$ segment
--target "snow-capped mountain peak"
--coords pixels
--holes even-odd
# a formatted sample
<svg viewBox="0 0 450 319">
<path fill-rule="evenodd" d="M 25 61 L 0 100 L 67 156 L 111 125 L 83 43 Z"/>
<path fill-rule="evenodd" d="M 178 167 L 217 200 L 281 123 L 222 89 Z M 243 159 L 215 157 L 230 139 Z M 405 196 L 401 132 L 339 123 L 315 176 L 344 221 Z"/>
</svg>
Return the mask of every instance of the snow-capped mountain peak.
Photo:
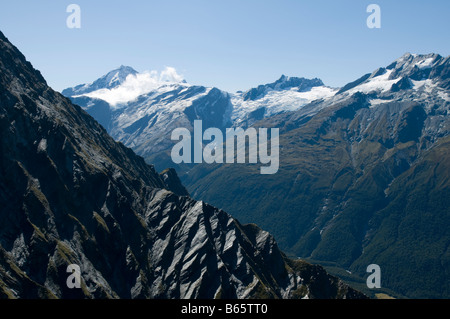
<svg viewBox="0 0 450 319">
<path fill-rule="evenodd" d="M 178 74 L 175 69 L 171 67 L 166 67 L 162 72 L 152 71 L 147 71 L 139 73 L 132 68 L 124 65 L 119 68 L 111 71 L 91 84 L 83 85 L 67 89 L 62 92 L 67 96 L 78 97 L 86 97 L 103 100 L 109 104 L 112 108 L 117 108 L 119 105 L 134 101 L 140 96 L 146 94 L 164 87 L 168 87 L 181 85 L 188 86 L 188 85 L 181 75 Z"/>
<path fill-rule="evenodd" d="M 332 97 L 338 90 L 327 86 L 318 78 L 310 79 L 299 77 L 293 77 L 282 75 L 277 81 L 253 88 L 243 93 L 237 93 L 232 96 L 232 102 L 233 106 L 232 119 L 234 126 L 241 126 L 245 127 L 251 125 L 258 120 L 279 113 L 297 110 L 309 103 L 316 100 Z"/>
<path fill-rule="evenodd" d="M 81 84 L 71 88 L 68 88 L 62 91 L 62 94 L 66 96 L 73 96 L 86 94 L 100 89 L 111 89 L 120 85 L 125 82 L 126 78 L 130 75 L 135 75 L 139 73 L 131 67 L 122 65 L 120 67 L 109 72 L 91 83 Z"/>
<path fill-rule="evenodd" d="M 104 79 L 104 83 L 107 85 L 103 88 L 112 88 L 117 86 L 120 85 L 125 82 L 126 78 L 130 75 L 135 75 L 139 73 L 131 67 L 122 65 L 117 69 L 112 71 L 103 77 Z"/>
<path fill-rule="evenodd" d="M 255 100 L 262 98 L 270 91 L 278 91 L 295 89 L 295 91 L 301 92 L 308 91 L 314 87 L 320 86 L 324 86 L 323 82 L 319 79 L 316 78 L 312 79 L 301 78 L 297 77 L 293 77 L 282 75 L 278 80 L 272 83 L 261 85 L 255 88 L 249 90 L 242 94 L 244 101 Z"/>
<path fill-rule="evenodd" d="M 402 90 L 413 89 L 415 90 L 427 87 L 437 87 L 446 88 L 448 85 L 448 58 L 444 58 L 438 54 L 414 54 L 406 53 L 385 68 L 379 68 L 373 72 L 365 75 L 353 82 L 349 83 L 340 89 L 338 93 L 344 93 L 353 94 L 357 92 L 368 94 L 374 93 L 381 94 L 385 93 L 388 94 Z"/>
<path fill-rule="evenodd" d="M 431 69 L 444 59 L 438 54 L 433 53 L 429 54 L 413 54 L 407 53 L 395 61 L 390 65 L 386 68 L 393 70 L 391 77 L 395 78 L 400 77 L 404 77 L 406 76 L 414 80 L 423 80 L 429 77 Z"/>
</svg>

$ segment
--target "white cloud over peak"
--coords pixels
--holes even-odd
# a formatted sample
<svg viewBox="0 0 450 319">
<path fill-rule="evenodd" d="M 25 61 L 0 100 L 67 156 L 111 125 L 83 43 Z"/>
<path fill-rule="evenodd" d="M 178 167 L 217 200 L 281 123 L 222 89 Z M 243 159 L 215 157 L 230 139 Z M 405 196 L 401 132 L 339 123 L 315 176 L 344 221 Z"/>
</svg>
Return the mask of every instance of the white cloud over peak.
<svg viewBox="0 0 450 319">
<path fill-rule="evenodd" d="M 121 85 L 111 89 L 102 89 L 82 95 L 88 97 L 101 99 L 109 103 L 113 107 L 135 100 L 140 96 L 154 90 L 163 85 L 166 85 L 172 83 L 179 83 L 183 81 L 183 77 L 177 73 L 176 69 L 172 67 L 166 67 L 162 72 L 153 71 L 147 71 L 134 75 L 132 74 L 128 75 L 126 79 Z"/>
<path fill-rule="evenodd" d="M 176 69 L 172 67 L 166 67 L 165 70 L 162 71 L 159 78 L 161 82 L 181 82 L 183 81 L 183 77 L 177 73 Z"/>
</svg>

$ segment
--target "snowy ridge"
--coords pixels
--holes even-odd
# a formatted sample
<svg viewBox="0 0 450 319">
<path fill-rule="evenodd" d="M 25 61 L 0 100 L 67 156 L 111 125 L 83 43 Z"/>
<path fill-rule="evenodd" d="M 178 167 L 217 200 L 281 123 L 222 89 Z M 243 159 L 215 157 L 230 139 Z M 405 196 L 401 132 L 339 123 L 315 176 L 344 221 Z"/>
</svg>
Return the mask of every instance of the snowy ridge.
<svg viewBox="0 0 450 319">
<path fill-rule="evenodd" d="M 125 82 L 126 78 L 130 75 L 135 75 L 139 73 L 131 67 L 122 65 L 118 68 L 113 70 L 91 83 L 81 84 L 74 87 L 63 90 L 62 94 L 66 96 L 73 96 L 80 95 L 95 91 L 101 89 L 111 89 L 120 85 Z"/>
<path fill-rule="evenodd" d="M 167 86 L 182 83 L 183 81 L 182 77 L 176 72 L 174 68 L 168 67 L 160 73 L 156 71 L 148 71 L 141 73 L 127 73 L 125 79 L 123 73 L 113 71 L 107 74 L 104 81 L 107 85 L 96 90 L 81 94 L 71 96 L 74 98 L 84 96 L 92 98 L 104 100 L 114 108 L 127 103 L 134 101 L 140 96 L 150 92 L 159 90 L 163 92 L 167 90 Z"/>
<path fill-rule="evenodd" d="M 365 93 L 369 93 L 375 91 L 385 92 L 391 89 L 392 85 L 398 82 L 401 78 L 393 79 L 389 79 L 393 71 L 391 70 L 385 70 L 383 74 L 377 76 L 371 77 L 363 83 L 354 88 L 349 90 L 347 94 L 353 94 L 357 92 Z"/>
<path fill-rule="evenodd" d="M 256 100 L 245 100 L 243 93 L 237 93 L 232 95 L 231 101 L 233 105 L 233 111 L 231 117 L 232 122 L 237 126 L 244 120 L 248 114 L 264 107 L 264 117 L 268 117 L 282 112 L 299 110 L 303 106 L 313 101 L 333 96 L 338 90 L 324 86 L 318 86 L 306 91 L 299 92 L 295 87 L 288 90 L 270 90 L 262 97 Z"/>
<path fill-rule="evenodd" d="M 151 110 L 174 111 L 182 111 L 189 107 L 197 97 L 193 96 L 183 100 L 183 92 L 192 86 L 184 81 L 174 68 L 168 67 L 159 74 L 155 71 L 147 71 L 142 73 L 132 72 L 130 67 L 122 67 L 110 72 L 92 84 L 87 84 L 63 91 L 68 96 L 75 98 L 87 97 L 93 99 L 99 99 L 108 103 L 113 110 L 124 107 L 140 99 L 145 99 L 147 104 L 152 106 Z M 228 118 L 224 119 L 224 123 L 232 122 L 236 126 L 246 119 L 248 114 L 264 107 L 264 117 L 287 111 L 294 111 L 314 100 L 330 97 L 335 94 L 338 90 L 326 86 L 318 79 L 309 80 L 303 78 L 289 77 L 284 75 L 274 83 L 259 86 L 244 93 L 231 93 L 223 92 L 231 97 L 232 111 L 227 113 Z M 181 96 L 165 104 L 169 97 L 158 99 L 159 95 L 166 94 L 173 97 L 173 93 L 180 87 L 184 88 L 177 92 Z M 104 83 L 104 87 L 93 90 L 93 87 L 99 87 L 95 83 Z M 258 94 L 256 98 L 247 98 L 254 91 Z M 136 116 L 140 118 L 148 113 L 140 111 Z M 93 105 L 92 101 L 84 106 L 88 109 Z M 125 78 L 123 68 L 127 68 L 128 72 Z M 159 106 L 151 101 L 158 100 Z M 212 88 L 206 88 L 206 95 Z M 75 92 L 80 94 L 67 94 Z"/>
<path fill-rule="evenodd" d="M 449 58 L 443 58 L 437 54 L 431 54 L 423 55 L 406 53 L 401 57 L 385 68 L 380 68 L 376 70 L 371 74 L 367 74 L 352 84 L 346 85 L 350 87 L 340 90 L 334 100 L 341 100 L 358 92 L 368 95 L 371 107 L 374 107 L 384 103 L 403 100 L 405 92 L 408 92 L 410 98 L 414 95 L 416 100 L 439 98 L 446 101 L 449 100 L 447 89 L 440 76 L 436 76 L 436 70 L 441 68 L 445 70 L 443 66 Z"/>
</svg>

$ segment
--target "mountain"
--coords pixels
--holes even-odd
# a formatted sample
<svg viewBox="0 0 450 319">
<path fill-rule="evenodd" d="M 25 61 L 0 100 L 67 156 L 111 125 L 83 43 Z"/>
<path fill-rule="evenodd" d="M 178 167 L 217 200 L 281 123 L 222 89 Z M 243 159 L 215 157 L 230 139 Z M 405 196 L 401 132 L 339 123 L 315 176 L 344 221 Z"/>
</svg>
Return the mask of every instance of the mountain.
<svg viewBox="0 0 450 319">
<path fill-rule="evenodd" d="M 275 82 L 251 89 L 246 92 L 230 93 L 218 89 L 189 84 L 185 81 L 176 80 L 166 81 L 155 75 L 148 76 L 131 72 L 131 77 L 125 82 L 112 88 L 108 87 L 108 79 L 116 77 L 118 70 L 114 70 L 89 85 L 82 85 L 64 90 L 62 94 L 70 98 L 75 104 L 79 105 L 97 120 L 108 132 L 116 140 L 131 148 L 148 162 L 154 164 L 159 171 L 173 165 L 181 175 L 191 169 L 192 165 L 175 165 L 171 159 L 170 152 L 174 144 L 170 137 L 175 128 L 184 127 L 192 132 L 194 120 L 203 120 L 203 129 L 214 127 L 224 131 L 230 127 L 248 127 L 257 121 L 275 114 L 295 110 L 312 101 L 332 95 L 336 90 L 325 86 L 320 79 L 308 79 L 283 76 Z"/>
<path fill-rule="evenodd" d="M 172 169 L 158 174 L 155 169 L 123 144 L 114 141 L 102 126 L 78 106 L 49 87 L 42 76 L 0 32 L 0 279 L 0 297 L 5 298 L 255 298 L 259 297 L 298 298 L 346 298 L 365 297 L 335 277 L 328 275 L 323 268 L 298 260 L 289 259 L 279 250 L 273 236 L 252 224 L 243 225 L 226 213 L 205 203 L 190 198 Z M 66 282 L 69 278 L 68 266 L 74 264 L 80 267 L 80 288 L 69 288 Z"/>
<path fill-rule="evenodd" d="M 131 67 L 122 65 L 117 69 L 113 70 L 109 72 L 105 75 L 95 81 L 91 83 L 81 84 L 74 87 L 63 90 L 61 93 L 66 96 L 71 96 L 80 95 L 96 91 L 102 89 L 112 89 L 117 87 L 124 83 L 126 79 L 129 75 L 135 75 L 139 73 Z"/>
<path fill-rule="evenodd" d="M 335 94 L 337 90 L 326 86 L 321 80 L 316 78 L 312 79 L 293 77 L 282 75 L 277 81 L 264 85 L 260 85 L 245 92 L 232 95 L 232 104 L 233 106 L 232 119 L 233 126 L 246 128 L 258 121 L 271 116 L 285 112 L 298 110 L 308 103 L 329 97 Z"/>
<path fill-rule="evenodd" d="M 103 127 L 108 128 L 111 122 L 112 111 L 108 103 L 100 99 L 86 97 L 83 95 L 104 90 L 110 90 L 118 87 L 124 83 L 129 75 L 135 76 L 139 72 L 128 66 L 120 66 L 119 68 L 109 72 L 92 83 L 81 84 L 72 88 L 68 88 L 62 91 L 62 94 L 66 96 L 74 96 L 79 105 L 84 105 L 84 109 L 98 121 Z"/>
<path fill-rule="evenodd" d="M 108 132 L 114 139 L 133 149 L 136 153 L 144 157 L 147 162 L 154 164 L 159 171 L 173 165 L 170 155 L 170 150 L 174 144 L 170 137 L 173 130 L 178 127 L 186 127 L 192 131 L 194 119 L 204 119 L 204 128 L 213 127 L 225 128 L 229 123 L 230 99 L 228 94 L 216 88 L 209 88 L 187 84 L 185 81 L 161 81 L 157 76 L 146 74 L 136 74 L 129 79 L 131 83 L 124 83 L 112 89 L 101 87 L 87 93 L 71 95 L 75 89 L 70 88 L 63 91 L 75 104 L 79 105 L 97 120 Z M 115 96 L 125 97 L 117 104 Z M 104 82 L 105 75 L 93 83 Z M 138 93 L 134 95 L 137 87 L 142 89 Z"/>
<path fill-rule="evenodd" d="M 416 298 L 450 298 L 450 292 L 450 166 L 450 123 L 449 58 L 434 54 L 421 55 L 408 53 L 387 66 L 379 68 L 344 86 L 330 97 L 312 102 L 295 111 L 272 116 L 255 123 L 253 127 L 280 128 L 280 163 L 278 174 L 261 176 L 258 165 L 243 164 L 223 165 L 197 165 L 182 179 L 192 196 L 206 201 L 229 212 L 244 222 L 252 221 L 274 234 L 283 250 L 290 254 L 328 265 L 334 269 L 345 270 L 363 278 L 369 264 L 378 264 L 381 269 L 383 287 L 390 288 L 401 296 Z"/>
<path fill-rule="evenodd" d="M 311 88 L 320 86 L 324 86 L 323 82 L 319 79 L 309 79 L 294 77 L 290 77 L 282 75 L 279 80 L 273 83 L 258 86 L 257 88 L 253 88 L 243 94 L 244 101 L 251 100 L 255 100 L 259 99 L 264 96 L 269 92 L 273 90 L 289 90 L 293 88 L 298 92 L 307 91 L 311 90 Z"/>
</svg>

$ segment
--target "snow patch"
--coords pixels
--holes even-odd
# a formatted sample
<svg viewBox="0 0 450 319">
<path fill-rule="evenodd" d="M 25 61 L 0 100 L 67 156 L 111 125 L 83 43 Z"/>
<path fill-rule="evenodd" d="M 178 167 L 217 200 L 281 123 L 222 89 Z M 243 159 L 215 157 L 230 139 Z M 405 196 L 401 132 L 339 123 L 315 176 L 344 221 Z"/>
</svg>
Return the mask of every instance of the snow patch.
<svg viewBox="0 0 450 319">
<path fill-rule="evenodd" d="M 394 70 L 387 70 L 384 74 L 374 77 L 350 90 L 349 89 L 349 94 L 353 94 L 357 92 L 365 93 L 369 93 L 373 91 L 379 91 L 384 92 L 390 90 L 393 84 L 397 83 L 400 79 L 389 80 L 389 77 Z"/>
<path fill-rule="evenodd" d="M 433 63 L 434 57 L 430 57 L 417 63 L 417 67 L 420 69 L 426 69 L 431 68 Z"/>
<path fill-rule="evenodd" d="M 41 140 L 38 145 L 37 151 L 40 152 L 45 152 L 47 149 L 47 140 L 45 139 L 41 139 Z"/>
<path fill-rule="evenodd" d="M 441 91 L 439 91 L 438 94 L 438 96 L 447 102 L 450 102 L 450 98 L 449 94 Z"/>
<path fill-rule="evenodd" d="M 411 81 L 413 84 L 413 88 L 416 90 L 423 88 L 432 87 L 433 85 L 432 81 L 431 79 L 428 79 L 419 81 L 411 80 Z"/>
<path fill-rule="evenodd" d="M 371 108 L 384 103 L 388 103 L 394 101 L 391 99 L 392 100 L 382 99 L 371 99 L 370 102 L 370 106 Z"/>
</svg>

